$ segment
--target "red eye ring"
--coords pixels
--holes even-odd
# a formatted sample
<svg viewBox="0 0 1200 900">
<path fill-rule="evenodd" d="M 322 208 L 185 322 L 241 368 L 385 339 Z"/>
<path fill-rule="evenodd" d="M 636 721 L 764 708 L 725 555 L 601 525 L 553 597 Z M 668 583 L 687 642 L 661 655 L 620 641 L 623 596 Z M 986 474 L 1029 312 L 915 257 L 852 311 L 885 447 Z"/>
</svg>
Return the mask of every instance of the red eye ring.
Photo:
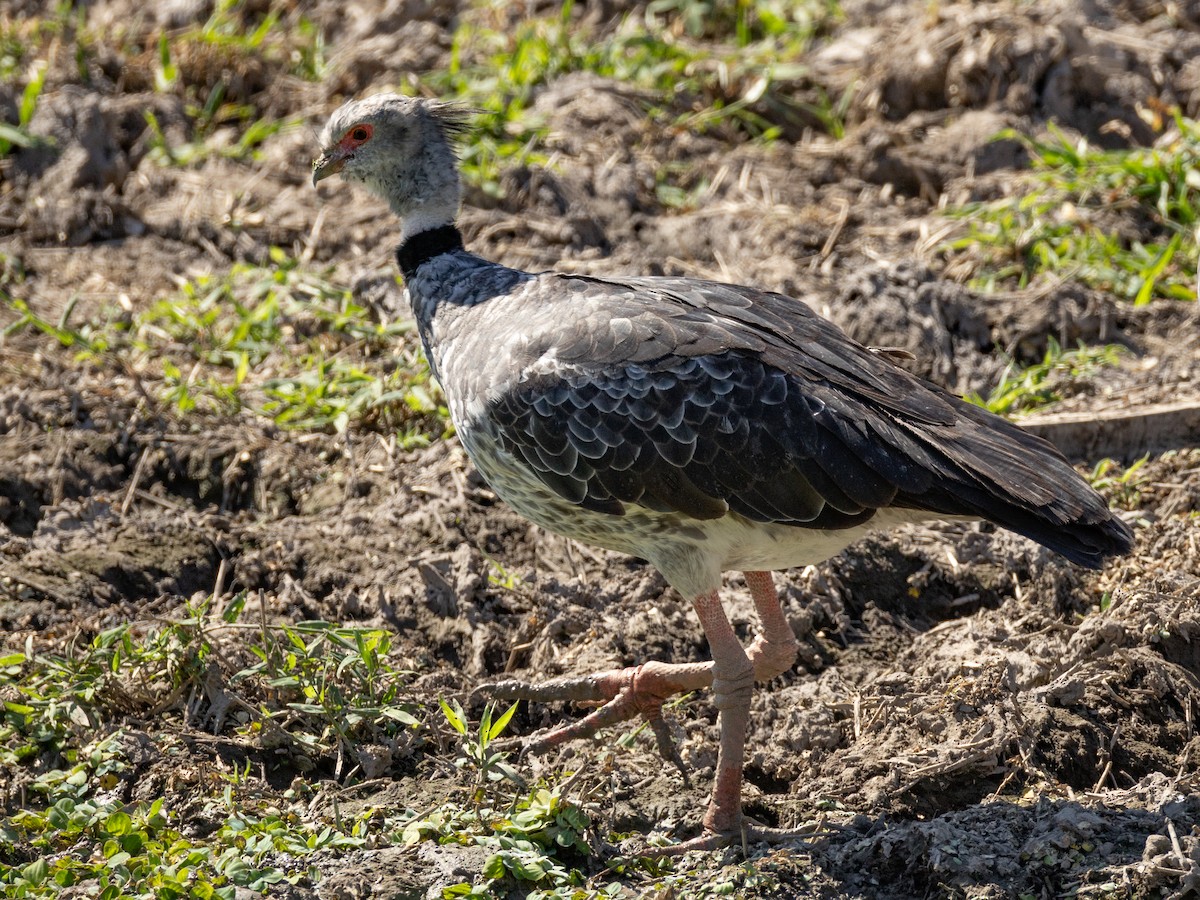
<svg viewBox="0 0 1200 900">
<path fill-rule="evenodd" d="M 372 135 L 372 129 L 367 125 L 363 124 L 354 127 L 349 133 L 349 137 L 357 143 L 362 143 L 369 139 Z"/>
</svg>

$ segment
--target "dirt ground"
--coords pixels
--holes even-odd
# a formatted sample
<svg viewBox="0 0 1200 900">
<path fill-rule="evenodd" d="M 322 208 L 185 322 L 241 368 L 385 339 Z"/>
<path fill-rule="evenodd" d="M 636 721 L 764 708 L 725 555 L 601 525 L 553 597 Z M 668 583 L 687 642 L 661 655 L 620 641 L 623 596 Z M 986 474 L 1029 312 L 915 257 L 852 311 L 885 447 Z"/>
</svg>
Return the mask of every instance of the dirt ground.
<svg viewBox="0 0 1200 900">
<path fill-rule="evenodd" d="M 755 697 L 745 786 L 748 813 L 772 825 L 827 824 L 813 843 L 751 848 L 764 886 L 746 894 L 785 897 L 1191 897 L 1200 885 L 1200 446 L 1167 433 L 1148 448 L 1112 445 L 1122 466 L 1151 451 L 1135 480 L 1107 488 L 1138 536 L 1134 552 L 1098 573 L 1082 571 L 1025 540 L 978 525 L 925 526 L 871 537 L 822 565 L 780 574 L 786 610 L 803 647 L 801 663 Z M 1121 0 L 932 4 L 847 0 L 839 23 L 812 48 L 796 96 L 856 88 L 842 139 L 809 127 L 765 146 L 721 130 L 699 135 L 649 119 L 632 89 L 591 76 L 565 75 L 539 92 L 553 163 L 506 171 L 502 200 L 471 190 L 461 221 L 470 248 L 508 264 L 603 273 L 684 273 L 747 282 L 801 296 L 867 343 L 911 349 L 917 370 L 956 391 L 988 391 L 1011 353 L 1033 362 L 1052 339 L 1126 344 L 1122 364 L 1071 383 L 1061 409 L 1104 411 L 1200 398 L 1200 316 L 1194 304 L 1161 302 L 1139 309 L 1073 282 L 1019 292 L 977 295 L 945 272 L 938 203 L 998 194 L 1027 161 L 1019 144 L 990 139 L 1005 126 L 1036 135 L 1048 121 L 1110 147 L 1153 139 L 1137 110 L 1153 102 L 1200 117 L 1200 6 Z M 369 429 L 338 435 L 288 432 L 254 415 L 172 417 L 144 399 L 135 378 L 73 362 L 73 351 L 26 329 L 7 334 L 0 348 L 0 622 L 7 645 L 66 643 L 122 621 L 179 615 L 187 599 L 216 589 L 218 604 L 243 590 L 268 618 L 382 625 L 417 673 L 417 693 L 460 697 L 501 672 L 536 678 L 654 660 L 693 661 L 708 652 L 688 605 L 639 561 L 576 546 L 527 524 L 495 499 L 452 438 L 409 453 Z M 259 160 L 166 168 L 149 159 L 144 109 L 186 136 L 182 105 L 151 88 L 152 48 L 140 58 L 101 46 L 85 82 L 67 53 L 53 70 L 30 130 L 55 137 L 57 152 L 18 151 L 0 162 L 0 251 L 25 273 L 14 292 L 52 322 L 73 302 L 76 321 L 120 301 L 135 310 L 173 292 L 178 279 L 265 258 L 281 245 L 384 308 L 403 312 L 391 257 L 397 227 L 383 207 L 339 183 L 308 184 L 316 130 L 341 99 L 447 64 L 456 3 L 365 0 L 349 5 L 320 1 L 307 10 L 326 30 L 332 72 L 315 85 L 264 71 L 238 72 L 244 103 L 306 124 L 268 139 Z M 601 740 L 520 764 L 527 775 L 577 769 L 598 830 L 688 835 L 704 805 L 716 752 L 716 710 L 701 696 L 679 709 L 674 726 L 693 777 L 689 788 L 641 736 L 629 750 Z M 320 882 L 274 890 L 277 897 L 433 897 L 483 864 L 464 849 L 428 844 L 323 857 Z M 170 712 L 127 723 L 142 744 L 138 790 L 162 790 L 172 769 L 209 766 L 220 753 L 262 761 L 265 783 L 287 785 L 298 772 L 226 727 L 222 736 Z M 337 781 L 326 762 L 306 774 L 343 808 L 436 805 L 457 788 L 445 752 L 392 748 L 366 779 Z M 206 3 L 114 3 L 88 7 L 89 26 L 119 22 L 149 34 L 205 18 Z M 657 165 L 681 160 L 710 181 L 691 210 L 665 207 L 652 189 Z M 747 641 L 756 628 L 745 583 L 731 574 L 724 598 Z M 678 868 L 711 883 L 739 861 L 735 852 L 687 858 Z M 577 711 L 533 704 L 514 721 L 521 734 Z M 0 84 L 0 108 L 14 109 L 18 92 Z M 607 3 L 585 12 L 615 16 L 626 5 Z M 515 579 L 498 585 L 495 563 Z"/>
</svg>

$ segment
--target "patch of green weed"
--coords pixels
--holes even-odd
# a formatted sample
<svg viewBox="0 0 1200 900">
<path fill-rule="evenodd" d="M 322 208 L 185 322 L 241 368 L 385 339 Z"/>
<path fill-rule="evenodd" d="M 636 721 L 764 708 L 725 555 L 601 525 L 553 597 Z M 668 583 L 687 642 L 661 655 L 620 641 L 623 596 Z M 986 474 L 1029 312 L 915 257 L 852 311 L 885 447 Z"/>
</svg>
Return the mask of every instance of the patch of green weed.
<svg viewBox="0 0 1200 900">
<path fill-rule="evenodd" d="M 483 884 L 464 883 L 444 888 L 443 897 L 490 898 L 506 897 L 517 887 L 528 897 L 590 896 L 579 892 L 586 880 L 577 866 L 590 855 L 585 833 L 591 824 L 585 810 L 565 799 L 561 790 L 540 784 L 530 789 L 506 761 L 508 753 L 492 749 L 493 743 L 502 736 L 516 710 L 516 703 L 497 717 L 491 703 L 485 709 L 476 734 L 472 735 L 465 712 L 456 701 L 439 700 L 445 721 L 461 739 L 456 768 L 472 773 L 473 786 L 468 804 L 449 802 L 435 809 L 401 816 L 398 828 L 398 842 L 411 846 L 429 839 L 444 843 L 471 844 L 485 848 L 490 854 L 482 869 Z"/>
<path fill-rule="evenodd" d="M 1158 298 L 1197 300 L 1197 263 L 1200 258 L 1200 124 L 1176 112 L 1170 127 L 1153 146 L 1108 151 L 1090 146 L 1086 140 L 1072 141 L 1053 127 L 1047 140 L 1036 140 L 1011 130 L 997 137 L 1018 140 L 1030 151 L 1033 169 L 1011 198 L 965 206 L 949 213 L 966 219 L 968 233 L 944 246 L 950 254 L 968 254 L 981 271 L 976 283 L 984 288 L 1014 282 L 1022 288 L 1041 273 L 1072 277 L 1142 305 Z M 1113 212 L 1137 223 L 1136 235 L 1118 229 Z"/>
<path fill-rule="evenodd" d="M 1013 362 L 1009 363 L 996 386 L 985 399 L 974 393 L 967 395 L 966 399 L 996 414 L 1008 416 L 1028 413 L 1043 409 L 1061 400 L 1063 387 L 1076 379 L 1088 377 L 1104 367 L 1117 365 L 1125 348 L 1120 345 L 1088 346 L 1081 343 L 1075 350 L 1064 350 L 1053 338 L 1049 338 L 1047 351 L 1039 362 L 1023 367 Z"/>
<path fill-rule="evenodd" d="M 201 25 L 172 38 L 171 45 L 176 46 L 191 43 L 229 49 L 240 55 L 261 57 L 265 62 L 282 65 L 289 74 L 312 81 L 320 80 L 326 73 L 325 46 L 322 31 L 302 12 L 285 12 L 285 7 L 279 4 L 260 4 L 239 0 L 219 0 L 208 19 Z"/>
<path fill-rule="evenodd" d="M 796 61 L 815 36 L 839 14 L 837 4 L 821 0 L 803 3 L 735 4 L 674 0 L 647 5 L 643 19 L 631 14 L 615 25 L 596 26 L 575 20 L 573 2 L 564 3 L 556 15 L 501 22 L 506 10 L 484 6 L 464 17 L 454 35 L 449 67 L 426 75 L 422 82 L 440 97 L 457 100 L 481 111 L 475 141 L 464 150 L 463 171 L 468 180 L 495 194 L 498 190 L 498 171 L 501 163 L 545 161 L 535 150 L 546 132 L 531 109 L 538 90 L 560 76 L 586 71 L 642 91 L 652 117 L 670 117 L 674 127 L 699 131 L 726 126 L 753 137 L 769 139 L 779 133 L 779 126 L 799 107 L 775 88 L 778 82 L 804 72 Z"/>
<path fill-rule="evenodd" d="M 335 758 L 334 778 L 345 778 L 356 746 L 388 746 L 407 742 L 419 721 L 418 710 L 406 690 L 412 672 L 397 668 L 390 660 L 391 634 L 378 629 L 341 626 L 319 621 L 263 628 L 250 650 L 258 660 L 230 677 L 231 688 L 257 683 L 256 692 L 266 688 L 269 701 L 258 705 L 258 713 L 244 731 L 277 743 L 283 737 L 295 743 L 294 752 L 304 754 L 309 766 L 316 757 Z"/>
<path fill-rule="evenodd" d="M 32 119 L 45 84 L 48 67 L 46 60 L 39 60 L 30 66 L 25 86 L 22 90 L 17 110 L 17 123 L 0 122 L 0 157 L 8 155 L 14 147 L 30 147 L 39 140 L 29 133 L 28 126 Z"/>
<path fill-rule="evenodd" d="M 0 822 L 0 886 L 7 897 L 50 897 L 71 886 L 98 898 L 233 898 L 239 887 L 262 892 L 274 883 L 312 880 L 316 874 L 304 860 L 316 852 L 339 852 L 372 842 L 368 811 L 347 823 L 314 817 L 305 798 L 294 794 L 284 810 L 247 790 L 247 771 L 235 768 L 220 791 L 203 796 L 203 820 L 220 823 L 202 836 L 184 825 L 195 813 L 176 812 L 166 798 L 127 800 L 133 770 L 121 724 L 129 717 L 188 715 L 198 697 L 252 713 L 250 725 L 266 723 L 327 764 L 346 754 L 345 742 L 380 742 L 400 734 L 411 735 L 418 721 L 399 693 L 409 674 L 391 661 L 390 635 L 378 630 L 311 622 L 293 626 L 255 626 L 250 651 L 257 661 L 228 677 L 230 662 L 243 651 L 238 619 L 244 607 L 244 595 L 231 601 L 218 618 L 202 603 L 178 621 L 144 625 L 125 624 L 104 631 L 66 655 L 37 653 L 30 638 L 24 649 L 0 655 L 3 708 L 0 723 L 0 761 L 10 773 L 22 772 L 29 802 Z M 225 723 L 256 745 L 263 734 L 233 715 Z"/>
<path fill-rule="evenodd" d="M 0 78 L 10 83 L 15 81 L 27 52 L 27 45 L 18 28 L 11 27 L 0 27 Z"/>
<path fill-rule="evenodd" d="M 1141 493 L 1150 476 L 1142 469 L 1150 458 L 1147 454 L 1125 467 L 1110 458 L 1101 459 L 1095 466 L 1089 476 L 1089 481 L 1095 489 L 1104 493 L 1111 498 L 1111 502 L 1119 508 L 1129 510 L 1137 509 L 1141 504 Z"/>
<path fill-rule="evenodd" d="M 259 119 L 249 119 L 238 126 L 236 140 L 227 143 L 217 142 L 210 127 L 203 127 L 205 122 L 216 122 L 215 116 L 208 119 L 201 118 L 201 126 L 196 140 L 173 145 L 169 142 L 154 113 L 148 110 L 143 114 L 151 133 L 148 157 L 161 165 L 188 166 L 198 164 L 209 158 L 218 157 L 237 160 L 257 160 L 263 143 L 276 134 L 298 128 L 301 120 L 293 117 L 285 120 Z M 226 111 L 222 112 L 226 119 L 235 114 L 249 115 L 249 110 Z"/>
<path fill-rule="evenodd" d="M 4 333 L 32 330 L 44 333 L 63 346 L 76 348 L 79 361 L 118 369 L 137 378 L 148 394 L 179 414 L 252 412 L 288 428 L 339 432 L 354 427 L 394 432 L 405 447 L 428 443 L 448 430 L 448 414 L 439 388 L 431 382 L 428 367 L 414 340 L 412 322 L 380 323 L 345 290 L 301 267 L 296 260 L 273 248 L 270 265 L 236 264 L 224 274 L 199 276 L 181 283 L 178 293 L 159 299 L 133 317 L 114 312 L 101 320 L 72 325 L 72 303 L 54 323 L 37 315 L 25 300 L 0 291 L 0 298 L 17 316 Z"/>
<path fill-rule="evenodd" d="M 7 766 L 39 763 L 52 766 L 73 762 L 63 749 L 80 743 L 90 734 L 105 727 L 130 708 L 154 708 L 165 698 L 178 697 L 188 685 L 197 685 L 212 647 L 192 622 L 141 633 L 128 623 L 101 632 L 83 647 L 66 655 L 36 654 L 30 642 L 24 652 L 11 652 L 1 660 L 3 678 L 9 686 L 0 727 L 0 762 Z"/>
<path fill-rule="evenodd" d="M 300 118 L 277 119 L 251 106 L 243 88 L 240 99 L 227 100 L 235 85 L 262 75 L 239 74 L 239 70 L 272 72 L 318 82 L 327 72 L 324 37 L 320 29 L 300 11 L 285 12 L 277 3 L 263 7 L 240 0 L 221 0 L 204 23 L 175 34 L 159 34 L 153 72 L 153 86 L 156 91 L 181 95 L 195 130 L 191 140 L 172 145 L 152 112 L 145 113 L 151 132 L 150 157 L 162 165 L 193 165 L 215 156 L 239 160 L 256 159 L 258 148 L 270 137 L 299 126 Z"/>
<path fill-rule="evenodd" d="M 289 813 L 247 811 L 245 803 L 210 804 L 209 815 L 219 817 L 221 825 L 204 837 L 197 836 L 163 798 L 126 803 L 103 786 L 129 766 L 111 737 L 80 748 L 78 762 L 68 770 L 53 770 L 40 777 L 32 787 L 45 794 L 45 806 L 20 810 L 0 823 L 0 884 L 9 898 L 52 898 L 71 887 L 100 900 L 198 898 L 234 899 L 240 888 L 263 893 L 273 884 L 311 881 L 316 873 L 302 861 L 310 854 L 358 848 L 367 843 L 367 820 L 362 817 L 346 828 Z"/>
</svg>

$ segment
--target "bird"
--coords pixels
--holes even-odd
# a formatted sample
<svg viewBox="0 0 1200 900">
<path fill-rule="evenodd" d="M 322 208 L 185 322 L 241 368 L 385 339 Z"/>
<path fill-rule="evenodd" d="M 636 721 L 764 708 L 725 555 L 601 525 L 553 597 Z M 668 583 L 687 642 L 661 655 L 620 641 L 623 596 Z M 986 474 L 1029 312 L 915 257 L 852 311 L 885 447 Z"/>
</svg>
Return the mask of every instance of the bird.
<svg viewBox="0 0 1200 900">
<path fill-rule="evenodd" d="M 663 755 L 683 768 L 662 718 L 663 701 L 680 692 L 710 688 L 718 715 L 719 743 L 712 790 L 698 835 L 677 848 L 707 850 L 769 835 L 742 813 L 741 784 L 752 691 L 794 666 L 799 646 L 780 603 L 771 572 L 824 561 L 872 530 L 934 519 L 979 519 L 1026 536 L 1079 565 L 1093 568 L 1132 548 L 1132 531 L 1050 443 L 903 370 L 884 354 L 859 344 L 800 300 L 758 288 L 687 277 L 525 272 L 468 252 L 456 223 L 463 197 L 456 148 L 469 131 L 472 111 L 439 99 L 383 93 L 343 103 L 323 126 L 312 185 L 337 174 L 387 202 L 400 224 L 397 261 L 430 369 L 442 387 L 455 431 L 472 463 L 498 496 L 523 516 L 553 533 L 645 560 L 692 604 L 710 648 L 711 661 L 643 664 L 543 683 L 501 681 L 486 686 L 493 696 L 509 699 L 591 701 L 599 708 L 528 743 L 529 750 L 544 750 L 640 715 L 651 725 Z M 742 571 L 761 627 L 747 647 L 740 642 L 721 603 L 722 572 Z"/>
</svg>

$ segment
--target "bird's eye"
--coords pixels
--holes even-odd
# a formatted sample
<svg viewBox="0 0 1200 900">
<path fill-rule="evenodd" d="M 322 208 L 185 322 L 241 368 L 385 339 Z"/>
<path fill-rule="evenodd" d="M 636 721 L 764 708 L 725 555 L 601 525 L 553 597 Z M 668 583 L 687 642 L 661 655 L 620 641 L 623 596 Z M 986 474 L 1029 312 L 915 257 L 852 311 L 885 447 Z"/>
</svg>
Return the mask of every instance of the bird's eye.
<svg viewBox="0 0 1200 900">
<path fill-rule="evenodd" d="M 367 140 L 369 136 L 369 132 L 367 128 L 360 126 L 353 129 L 350 136 L 355 140 L 361 142 Z"/>
</svg>

